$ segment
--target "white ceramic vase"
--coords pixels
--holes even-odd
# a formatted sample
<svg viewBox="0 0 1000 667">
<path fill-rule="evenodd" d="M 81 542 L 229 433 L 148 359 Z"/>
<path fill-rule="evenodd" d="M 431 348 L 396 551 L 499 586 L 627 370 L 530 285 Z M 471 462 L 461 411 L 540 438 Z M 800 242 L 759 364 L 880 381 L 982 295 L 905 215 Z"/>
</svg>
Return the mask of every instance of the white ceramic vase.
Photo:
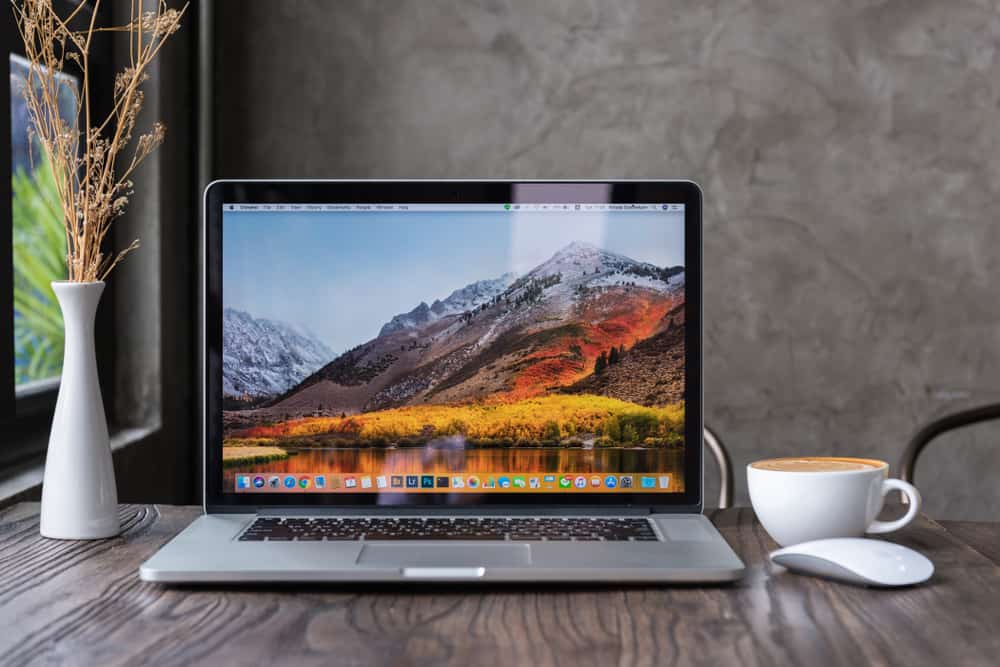
<svg viewBox="0 0 1000 667">
<path fill-rule="evenodd" d="M 116 486 L 107 425 L 97 372 L 94 331 L 96 309 L 105 286 L 104 282 L 83 283 L 58 281 L 51 283 L 63 313 L 65 333 L 65 348 L 61 381 L 48 445 L 42 493 L 40 528 L 41 536 L 62 539 L 99 539 L 117 535 L 120 531 Z"/>
</svg>

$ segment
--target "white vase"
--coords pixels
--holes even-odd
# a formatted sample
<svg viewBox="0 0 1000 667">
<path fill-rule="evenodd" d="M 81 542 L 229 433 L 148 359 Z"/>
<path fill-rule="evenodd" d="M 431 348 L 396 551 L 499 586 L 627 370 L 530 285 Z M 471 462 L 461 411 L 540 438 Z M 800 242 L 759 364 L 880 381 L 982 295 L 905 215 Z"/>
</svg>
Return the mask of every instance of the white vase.
<svg viewBox="0 0 1000 667">
<path fill-rule="evenodd" d="M 120 533 L 116 486 L 107 425 L 97 372 L 94 331 L 96 310 L 105 285 L 103 281 L 82 283 L 59 281 L 51 283 L 62 310 L 65 332 L 65 348 L 61 381 L 48 446 L 42 492 L 40 531 L 43 537 L 66 539 L 101 539 Z"/>
</svg>

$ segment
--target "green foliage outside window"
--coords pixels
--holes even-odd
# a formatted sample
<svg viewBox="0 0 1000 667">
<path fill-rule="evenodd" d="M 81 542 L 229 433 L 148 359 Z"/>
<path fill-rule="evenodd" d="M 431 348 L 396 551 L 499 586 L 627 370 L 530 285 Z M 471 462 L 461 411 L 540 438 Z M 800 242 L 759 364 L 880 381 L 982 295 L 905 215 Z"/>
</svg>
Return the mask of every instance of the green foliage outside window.
<svg viewBox="0 0 1000 667">
<path fill-rule="evenodd" d="M 12 225 L 13 237 L 15 385 L 60 376 L 63 358 L 64 331 L 61 312 L 50 282 L 66 279 L 66 242 L 56 187 L 47 164 L 43 162 L 30 171 L 18 169 L 12 178 Z"/>
</svg>

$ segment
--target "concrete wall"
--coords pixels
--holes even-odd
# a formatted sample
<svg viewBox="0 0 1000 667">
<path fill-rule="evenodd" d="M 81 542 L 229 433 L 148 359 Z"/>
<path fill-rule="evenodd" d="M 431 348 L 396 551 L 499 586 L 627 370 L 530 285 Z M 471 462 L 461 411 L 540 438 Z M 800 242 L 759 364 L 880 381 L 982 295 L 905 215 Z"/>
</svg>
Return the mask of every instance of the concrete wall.
<svg viewBox="0 0 1000 667">
<path fill-rule="evenodd" d="M 994 221 L 1000 197 L 1000 77 L 996 68 L 1000 10 L 986 2 L 667 2 L 663 0 L 569 1 L 252 2 L 217 1 L 216 170 L 220 176 L 385 177 L 684 177 L 705 187 L 707 417 L 731 448 L 738 466 L 767 455 L 833 453 L 878 456 L 895 463 L 911 433 L 927 420 L 950 410 L 1000 397 L 1000 306 L 994 285 L 1000 273 L 1000 226 Z M 929 512 L 938 517 L 995 518 L 1000 514 L 1000 426 L 986 425 L 940 440 L 917 472 Z M 745 478 L 740 470 L 738 500 L 746 503 Z"/>
</svg>

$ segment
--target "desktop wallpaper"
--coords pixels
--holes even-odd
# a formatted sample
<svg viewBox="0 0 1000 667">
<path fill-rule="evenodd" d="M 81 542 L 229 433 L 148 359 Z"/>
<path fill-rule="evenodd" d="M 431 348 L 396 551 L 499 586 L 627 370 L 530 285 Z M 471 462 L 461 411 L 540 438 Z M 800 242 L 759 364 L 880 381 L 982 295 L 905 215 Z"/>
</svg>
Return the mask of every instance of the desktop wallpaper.
<svg viewBox="0 0 1000 667">
<path fill-rule="evenodd" d="M 684 402 L 684 278 L 683 211 L 434 212 L 418 211 L 269 212 L 225 210 L 223 228 L 223 294 L 224 488 L 228 491 L 427 491 L 516 490 L 552 492 L 644 490 L 683 492 Z"/>
</svg>

